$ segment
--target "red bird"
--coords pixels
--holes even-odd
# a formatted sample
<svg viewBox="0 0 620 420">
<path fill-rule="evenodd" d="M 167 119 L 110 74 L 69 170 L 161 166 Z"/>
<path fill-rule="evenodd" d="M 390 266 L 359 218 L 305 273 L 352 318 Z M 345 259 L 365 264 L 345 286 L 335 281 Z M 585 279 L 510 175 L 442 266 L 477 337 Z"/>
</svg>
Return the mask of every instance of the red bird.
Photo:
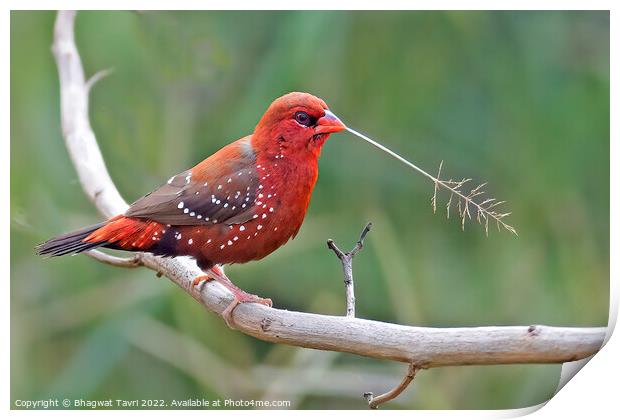
<svg viewBox="0 0 620 420">
<path fill-rule="evenodd" d="M 323 145 L 330 134 L 343 131 L 346 127 L 328 108 L 324 101 L 310 94 L 293 92 L 280 97 L 272 103 L 258 123 L 253 133 L 226 146 L 192 168 L 172 177 L 160 187 L 133 203 L 125 213 L 102 223 L 51 239 L 36 248 L 40 255 L 56 256 L 79 253 L 98 247 L 147 252 L 163 256 L 192 256 L 202 270 L 214 275 L 197 277 L 195 284 L 214 277 L 234 294 L 235 299 L 222 315 L 230 324 L 232 311 L 240 302 L 255 302 L 271 305 L 271 301 L 247 293 L 236 287 L 224 274 L 221 265 L 261 259 L 273 252 L 297 234 L 305 216 L 318 175 L 318 159 Z"/>
</svg>

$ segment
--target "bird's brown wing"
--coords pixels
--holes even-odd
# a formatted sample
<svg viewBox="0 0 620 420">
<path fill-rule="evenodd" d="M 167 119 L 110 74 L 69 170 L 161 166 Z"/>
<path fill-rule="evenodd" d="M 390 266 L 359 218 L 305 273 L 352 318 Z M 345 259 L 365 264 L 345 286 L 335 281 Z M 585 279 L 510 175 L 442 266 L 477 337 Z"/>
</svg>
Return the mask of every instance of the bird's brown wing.
<svg viewBox="0 0 620 420">
<path fill-rule="evenodd" d="M 166 224 L 179 225 L 240 224 L 250 220 L 254 217 L 253 206 L 261 187 L 255 164 L 256 160 L 249 143 L 249 138 L 244 138 L 225 147 L 193 168 L 174 176 L 157 189 L 134 202 L 124 216 L 148 219 Z"/>
</svg>

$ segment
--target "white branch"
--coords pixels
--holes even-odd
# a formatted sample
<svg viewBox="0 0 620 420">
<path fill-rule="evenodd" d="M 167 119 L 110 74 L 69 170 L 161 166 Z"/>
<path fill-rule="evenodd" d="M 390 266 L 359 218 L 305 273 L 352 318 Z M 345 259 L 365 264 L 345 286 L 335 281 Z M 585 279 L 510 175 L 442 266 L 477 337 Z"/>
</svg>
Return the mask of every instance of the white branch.
<svg viewBox="0 0 620 420">
<path fill-rule="evenodd" d="M 143 253 L 136 253 L 133 257 L 127 258 L 123 258 L 110 255 L 96 249 L 94 249 L 83 253 L 102 263 L 118 267 L 127 268 L 133 268 L 138 267 L 142 265 L 141 260 Z"/>
<path fill-rule="evenodd" d="M 240 331 L 266 341 L 310 348 L 351 353 L 364 356 L 412 363 L 418 368 L 476 364 L 545 363 L 558 363 L 580 359 L 595 353 L 603 343 L 606 328 L 572 328 L 541 326 L 478 327 L 460 328 L 430 328 L 406 326 L 349 317 L 330 316 L 281 310 L 251 303 L 243 303 L 234 312 L 234 322 Z M 118 192 L 107 171 L 88 118 L 88 93 L 90 85 L 86 81 L 74 39 L 74 24 L 75 12 L 60 11 L 56 19 L 53 49 L 59 72 L 61 95 L 61 112 L 63 135 L 84 191 L 103 215 L 109 217 L 122 213 L 128 208 Z M 234 298 L 227 290 L 216 282 L 209 282 L 199 291 L 192 287 L 192 279 L 203 274 L 189 258 L 162 258 L 140 253 L 141 264 L 167 277 L 210 310 L 220 314 Z"/>
</svg>

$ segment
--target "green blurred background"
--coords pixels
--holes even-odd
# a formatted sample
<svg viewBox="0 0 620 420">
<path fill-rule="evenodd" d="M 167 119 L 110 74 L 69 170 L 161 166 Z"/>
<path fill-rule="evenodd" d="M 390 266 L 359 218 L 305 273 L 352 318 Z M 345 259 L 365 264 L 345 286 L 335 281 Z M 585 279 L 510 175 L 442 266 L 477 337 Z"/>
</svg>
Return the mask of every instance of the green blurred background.
<svg viewBox="0 0 620 420">
<path fill-rule="evenodd" d="M 77 15 L 77 41 L 87 74 L 107 68 L 115 71 L 92 90 L 91 120 L 110 171 L 123 196 L 130 202 L 235 139 L 249 133 L 272 99 L 294 89 L 320 95 L 347 124 L 378 139 L 433 173 L 444 159 L 444 175 L 489 182 L 491 194 L 509 201 L 510 220 L 520 237 L 494 231 L 486 239 L 483 228 L 471 224 L 461 233 L 458 219 L 433 214 L 430 204 L 433 184 L 348 134 L 333 135 L 325 146 L 320 162 L 320 175 L 307 218 L 297 238 L 261 262 L 229 267 L 228 274 L 243 289 L 272 298 L 277 308 L 342 315 L 344 303 L 341 267 L 324 243 L 330 237 L 345 248 L 353 244 L 366 221 L 375 222 L 366 247 L 355 261 L 358 317 L 426 326 L 524 325 L 536 323 L 570 326 L 602 326 L 607 325 L 609 286 L 609 18 L 608 12 L 84 12 Z M 54 12 L 12 12 L 11 27 L 11 399 L 66 398 L 104 399 L 183 398 L 288 399 L 294 408 L 364 408 L 363 391 L 383 392 L 399 381 L 406 368 L 402 364 L 265 343 L 231 330 L 170 282 L 146 270 L 124 270 L 99 264 L 83 256 L 44 260 L 32 254 L 34 245 L 55 235 L 101 219 L 82 192 L 60 136 L 57 72 L 50 51 Z M 556 388 L 561 366 L 547 365 L 442 368 L 421 372 L 411 389 L 385 408 L 454 409 L 518 408 L 548 400 Z"/>
</svg>

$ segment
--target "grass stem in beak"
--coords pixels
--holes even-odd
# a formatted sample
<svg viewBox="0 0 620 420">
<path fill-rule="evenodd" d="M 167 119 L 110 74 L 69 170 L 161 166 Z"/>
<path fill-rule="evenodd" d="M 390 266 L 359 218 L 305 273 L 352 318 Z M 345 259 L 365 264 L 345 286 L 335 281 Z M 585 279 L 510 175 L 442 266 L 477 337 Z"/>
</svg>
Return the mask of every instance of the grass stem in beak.
<svg viewBox="0 0 620 420">
<path fill-rule="evenodd" d="M 440 165 L 437 178 L 388 148 L 377 142 L 365 135 L 347 126 L 346 130 L 388 154 L 433 181 L 435 188 L 431 201 L 434 212 L 436 208 L 438 186 L 444 188 L 450 192 L 450 198 L 446 206 L 448 218 L 451 205 L 453 201 L 453 196 L 457 197 L 457 207 L 463 229 L 467 218 L 472 219 L 472 215 L 470 211 L 470 206 L 472 207 L 477 221 L 485 226 L 485 230 L 488 236 L 489 220 L 496 223 L 498 230 L 505 229 L 513 234 L 517 235 L 515 228 L 505 223 L 503 219 L 511 213 L 501 213 L 494 209 L 499 205 L 505 203 L 492 198 L 487 198 L 481 201 L 480 200 L 485 193 L 482 189 L 487 183 L 479 185 L 466 193 L 461 188 L 472 179 L 463 179 L 459 181 L 445 180 L 440 179 L 441 170 L 443 162 Z"/>
</svg>

